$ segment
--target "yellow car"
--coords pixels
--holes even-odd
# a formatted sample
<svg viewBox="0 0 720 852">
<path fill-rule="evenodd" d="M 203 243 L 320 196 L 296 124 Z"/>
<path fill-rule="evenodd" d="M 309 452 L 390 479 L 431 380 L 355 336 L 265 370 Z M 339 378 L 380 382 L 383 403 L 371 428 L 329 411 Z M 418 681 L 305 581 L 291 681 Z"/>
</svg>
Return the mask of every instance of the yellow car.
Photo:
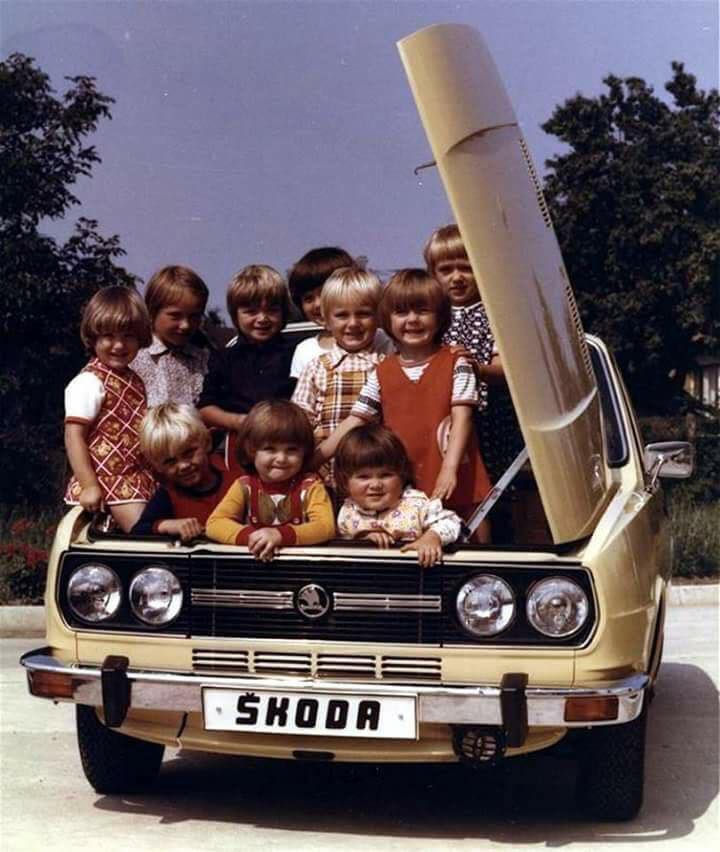
<svg viewBox="0 0 720 852">
<path fill-rule="evenodd" d="M 440 174 L 469 253 L 500 353 L 526 447 L 478 512 L 485 515 L 515 475 L 516 522 L 512 540 L 488 545 L 457 545 L 434 569 L 420 569 L 413 555 L 352 542 L 283 550 L 270 567 L 253 559 L 246 549 L 201 541 L 187 547 L 160 537 L 142 539 L 102 531 L 79 509 L 70 510 L 59 527 L 50 558 L 46 599 L 48 645 L 22 657 L 33 696 L 76 702 L 79 751 L 88 780 L 98 792 L 126 792 L 151 782 L 159 770 L 165 745 L 239 755 L 309 760 L 426 762 L 439 761 L 485 766 L 554 745 L 571 732 L 581 765 L 578 790 L 593 816 L 609 819 L 630 819 L 641 807 L 647 710 L 660 663 L 672 550 L 658 477 L 690 475 L 692 448 L 683 442 L 642 446 L 634 414 L 613 359 L 600 340 L 584 335 L 534 167 L 497 71 L 479 34 L 465 26 L 439 24 L 400 41 L 400 53 Z"/>
</svg>

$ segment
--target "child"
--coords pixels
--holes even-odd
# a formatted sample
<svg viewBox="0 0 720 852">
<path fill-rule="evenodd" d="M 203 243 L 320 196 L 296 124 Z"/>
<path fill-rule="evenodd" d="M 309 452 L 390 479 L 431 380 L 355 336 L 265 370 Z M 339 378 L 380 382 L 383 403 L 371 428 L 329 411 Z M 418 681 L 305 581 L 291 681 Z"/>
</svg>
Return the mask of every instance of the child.
<svg viewBox="0 0 720 852">
<path fill-rule="evenodd" d="M 431 500 L 422 492 L 412 487 L 412 468 L 402 443 L 391 431 L 379 425 L 371 424 L 352 429 L 340 442 L 335 459 L 337 484 L 347 496 L 338 516 L 338 529 L 341 537 L 350 539 L 367 538 L 380 547 L 388 547 L 396 541 L 409 542 L 402 547 L 402 551 L 417 550 L 418 562 L 425 568 L 442 560 L 442 547 L 459 539 L 461 521 L 454 512 L 443 508 L 440 500 Z"/>
<path fill-rule="evenodd" d="M 134 525 L 155 489 L 154 479 L 141 460 L 137 435 L 147 405 L 143 381 L 128 367 L 142 346 L 147 346 L 151 340 L 150 320 L 144 302 L 132 288 L 111 286 L 99 290 L 91 299 L 84 310 L 80 332 L 83 343 L 94 355 L 86 366 L 65 388 L 65 444 L 73 475 L 66 490 L 65 503 L 79 505 L 89 511 L 98 511 L 104 503 L 122 530 L 128 532 Z"/>
<path fill-rule="evenodd" d="M 333 340 L 332 348 L 309 363 L 302 372 L 292 399 L 308 416 L 318 443 L 324 440 L 350 413 L 367 377 L 382 359 L 386 350 L 377 341 L 377 313 L 383 287 L 375 275 L 355 267 L 346 267 L 335 271 L 326 281 L 321 293 L 321 309 L 323 320 Z M 329 485 L 334 485 L 333 467 L 331 464 L 325 478 Z"/>
<path fill-rule="evenodd" d="M 330 458 L 344 434 L 364 422 L 380 420 L 400 438 L 414 467 L 417 487 L 433 498 L 439 498 L 466 519 L 489 489 L 490 483 L 476 444 L 471 414 L 477 403 L 477 383 L 472 365 L 467 358 L 440 343 L 450 321 L 450 304 L 440 285 L 423 270 L 407 269 L 395 274 L 386 287 L 380 305 L 380 318 L 383 326 L 395 342 L 398 352 L 386 358 L 369 377 L 349 417 L 318 450 L 319 458 Z"/>
<path fill-rule="evenodd" d="M 196 404 L 199 399 L 208 365 L 209 349 L 194 344 L 193 339 L 199 329 L 208 299 L 208 287 L 194 271 L 184 266 L 166 266 L 153 275 L 146 288 L 145 299 L 152 325 L 153 337 L 150 346 L 141 350 L 130 366 L 144 380 L 149 407 L 156 406 L 167 401 Z"/>
<path fill-rule="evenodd" d="M 317 474 L 308 473 L 306 467 L 313 455 L 314 441 L 311 427 L 304 413 L 294 404 L 285 400 L 271 400 L 257 404 L 244 421 L 238 437 L 240 460 L 253 473 L 238 478 L 209 518 L 207 524 L 207 537 L 223 543 L 246 545 L 257 560 L 268 561 L 285 545 L 313 545 L 332 539 L 335 533 L 333 508 L 327 491 Z"/>
<path fill-rule="evenodd" d="M 238 475 L 239 467 L 229 470 L 219 470 L 211 464 L 208 453 L 211 445 L 210 434 L 192 405 L 168 402 L 148 410 L 140 427 L 139 441 L 142 454 L 156 471 L 162 484 L 146 506 L 132 533 L 138 535 L 160 534 L 177 536 L 183 541 L 189 541 L 203 534 L 208 517 Z"/>
<path fill-rule="evenodd" d="M 454 225 L 447 225 L 435 231 L 426 243 L 424 254 L 428 272 L 441 284 L 451 301 L 452 315 L 450 326 L 444 337 L 445 344 L 461 346 L 476 360 L 481 381 L 479 388 L 480 403 L 476 412 L 475 423 L 484 460 L 493 480 L 499 478 L 522 448 L 522 441 L 514 412 L 514 408 L 505 383 L 503 368 L 496 350 L 485 310 L 481 302 L 476 281 L 458 227 Z"/>
<path fill-rule="evenodd" d="M 321 291 L 326 280 L 336 269 L 353 266 L 353 258 L 340 247 L 320 247 L 309 251 L 295 264 L 290 273 L 288 283 L 291 297 L 307 321 L 324 326 L 321 309 Z M 331 348 L 333 339 L 330 333 L 323 329 L 318 335 L 305 339 L 298 344 L 293 355 L 290 372 L 291 377 L 298 378 L 308 363 Z"/>
<path fill-rule="evenodd" d="M 289 374 L 293 348 L 291 343 L 283 338 L 280 333 L 287 321 L 290 309 L 289 293 L 286 284 L 278 272 L 269 266 L 253 265 L 244 268 L 231 281 L 227 295 L 228 312 L 239 333 L 234 344 L 223 350 L 211 353 L 208 372 L 198 404 L 201 416 L 206 425 L 227 430 L 234 435 L 253 406 L 260 401 L 273 398 L 289 398 L 296 384 Z M 234 455 L 231 445 L 225 453 L 228 460 Z"/>
</svg>

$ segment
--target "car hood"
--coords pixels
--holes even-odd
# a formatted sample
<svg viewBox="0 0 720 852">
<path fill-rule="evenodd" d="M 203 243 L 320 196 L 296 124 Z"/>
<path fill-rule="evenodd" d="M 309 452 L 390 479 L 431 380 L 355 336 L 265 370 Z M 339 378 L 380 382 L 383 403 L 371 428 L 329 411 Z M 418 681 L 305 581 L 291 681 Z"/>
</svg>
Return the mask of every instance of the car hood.
<svg viewBox="0 0 720 852">
<path fill-rule="evenodd" d="M 426 27 L 397 43 L 424 128 L 472 265 L 501 359 L 554 541 L 559 544 L 588 536 L 610 497 L 610 473 L 606 463 L 599 395 L 580 319 L 539 182 L 511 104 L 488 49 L 479 33 L 469 26 L 449 24 Z"/>
</svg>

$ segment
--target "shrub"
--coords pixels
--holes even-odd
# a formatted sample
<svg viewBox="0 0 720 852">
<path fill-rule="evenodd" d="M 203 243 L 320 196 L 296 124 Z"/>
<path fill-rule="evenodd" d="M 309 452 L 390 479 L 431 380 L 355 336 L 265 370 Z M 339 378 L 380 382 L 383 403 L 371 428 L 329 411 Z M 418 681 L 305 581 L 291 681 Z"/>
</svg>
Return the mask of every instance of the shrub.
<svg viewBox="0 0 720 852">
<path fill-rule="evenodd" d="M 0 506 L 0 604 L 42 604 L 45 587 L 49 549 L 61 512 L 38 511 Z"/>
<path fill-rule="evenodd" d="M 674 553 L 673 576 L 694 578 L 715 577 L 720 573 L 720 502 L 705 505 L 696 503 L 681 494 L 670 501 L 670 511 L 671 525 L 674 542 Z"/>
</svg>

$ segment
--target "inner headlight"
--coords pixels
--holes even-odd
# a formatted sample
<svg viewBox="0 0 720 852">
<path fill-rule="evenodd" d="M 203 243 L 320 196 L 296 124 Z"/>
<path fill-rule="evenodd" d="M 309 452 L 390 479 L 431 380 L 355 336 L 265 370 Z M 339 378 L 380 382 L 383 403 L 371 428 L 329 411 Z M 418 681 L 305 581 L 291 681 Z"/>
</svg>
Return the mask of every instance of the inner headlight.
<svg viewBox="0 0 720 852">
<path fill-rule="evenodd" d="M 587 596 L 581 587 L 572 580 L 559 577 L 551 577 L 537 582 L 531 589 L 528 596 L 526 609 L 528 619 L 534 628 L 546 636 L 561 638 L 572 635 L 582 627 L 588 617 L 589 605 Z"/>
<path fill-rule="evenodd" d="M 67 590 L 67 598 L 71 609 L 75 615 L 86 622 L 97 623 L 109 619 L 115 615 L 120 605 L 122 597 L 121 584 L 117 574 L 106 565 L 99 563 L 87 563 L 76 569 L 70 577 Z"/>
<path fill-rule="evenodd" d="M 476 575 L 463 585 L 458 592 L 456 602 L 456 609 L 460 624 L 467 632 L 479 637 L 488 637 L 497 635 L 507 628 L 514 619 L 516 607 L 515 599 L 511 588 L 505 581 L 494 575 Z"/>
<path fill-rule="evenodd" d="M 154 626 L 166 625 L 174 620 L 178 615 L 181 609 L 183 600 L 183 593 L 180 583 L 175 575 L 168 569 L 158 566 L 150 566 L 137 573 L 132 580 L 129 588 L 130 603 L 133 613 L 144 623 Z"/>
</svg>

